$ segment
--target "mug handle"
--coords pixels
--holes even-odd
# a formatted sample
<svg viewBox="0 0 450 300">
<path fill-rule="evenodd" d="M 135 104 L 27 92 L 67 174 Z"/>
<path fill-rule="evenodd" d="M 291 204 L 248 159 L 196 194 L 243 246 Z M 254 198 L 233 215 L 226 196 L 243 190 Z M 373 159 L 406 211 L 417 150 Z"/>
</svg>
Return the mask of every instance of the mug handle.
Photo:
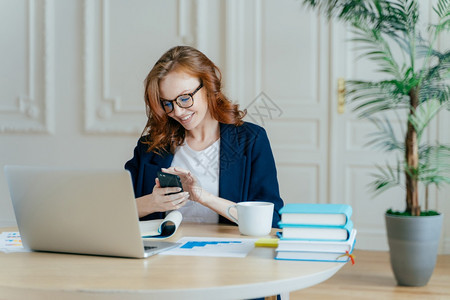
<svg viewBox="0 0 450 300">
<path fill-rule="evenodd" d="M 227 216 L 233 220 L 236 224 L 238 224 L 238 220 L 233 216 L 232 215 L 231 216 L 230 209 L 234 207 L 235 209 L 237 205 L 230 205 L 227 209 Z"/>
</svg>

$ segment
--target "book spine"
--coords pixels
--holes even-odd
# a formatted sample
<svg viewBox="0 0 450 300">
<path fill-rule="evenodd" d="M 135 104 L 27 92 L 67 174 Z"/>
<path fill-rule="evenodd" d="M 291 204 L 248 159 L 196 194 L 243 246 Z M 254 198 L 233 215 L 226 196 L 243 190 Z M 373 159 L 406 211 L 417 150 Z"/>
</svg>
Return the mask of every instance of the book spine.
<svg viewBox="0 0 450 300">
<path fill-rule="evenodd" d="M 310 259 L 305 259 L 287 258 L 283 258 L 275 257 L 275 259 L 279 260 L 296 261 L 307 261 L 324 262 L 332 262 L 345 263 L 349 261 L 349 259 L 343 260 L 332 260 Z"/>
<path fill-rule="evenodd" d="M 289 213 L 312 214 L 345 214 L 349 219 L 351 216 L 353 211 L 351 206 L 346 204 L 324 204 L 290 203 L 285 205 L 285 206 L 279 210 L 280 214 Z"/>
<path fill-rule="evenodd" d="M 314 224 L 294 223 L 289 223 L 279 222 L 278 224 L 280 228 L 289 228 L 287 227 L 296 228 L 294 227 L 301 228 L 335 228 L 333 229 L 345 228 L 346 225 L 347 227 L 348 222 L 348 220 L 345 224 L 341 225 L 337 225 L 321 224 Z"/>
<path fill-rule="evenodd" d="M 280 227 L 288 225 L 303 225 L 326 226 L 333 226 L 337 227 L 346 225 L 350 219 L 352 214 L 352 206 L 345 204 L 320 204 L 290 203 L 292 204 L 287 204 L 279 211 L 281 215 L 281 221 L 278 223 Z"/>
<path fill-rule="evenodd" d="M 313 232 L 317 233 L 318 238 L 309 237 L 305 239 L 304 235 L 296 236 L 296 234 L 290 234 L 286 237 L 283 233 L 280 239 L 292 240 L 296 240 L 296 239 L 300 240 L 335 241 L 347 241 L 350 237 L 351 232 L 353 228 L 353 222 L 349 219 L 345 225 L 341 226 L 332 226 L 324 224 L 311 225 L 299 224 L 288 224 L 280 222 L 279 225 L 284 234 L 285 229 L 288 230 L 291 228 L 296 229 L 294 228 L 305 229 L 307 232 L 310 228 L 312 233 Z M 330 229 L 337 230 L 341 229 L 346 231 L 346 237 L 344 238 L 341 237 L 341 234 L 337 234 L 335 239 L 333 236 L 328 235 L 325 237 L 319 233 L 322 231 L 324 232 Z"/>
</svg>

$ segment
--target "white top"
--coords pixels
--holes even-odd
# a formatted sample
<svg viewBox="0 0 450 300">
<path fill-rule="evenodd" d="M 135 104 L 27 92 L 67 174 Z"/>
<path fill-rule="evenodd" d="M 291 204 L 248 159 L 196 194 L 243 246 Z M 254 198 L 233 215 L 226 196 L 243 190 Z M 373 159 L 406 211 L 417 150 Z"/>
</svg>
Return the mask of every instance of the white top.
<svg viewBox="0 0 450 300">
<path fill-rule="evenodd" d="M 199 151 L 192 150 L 186 142 L 182 145 L 176 148 L 171 167 L 180 167 L 189 170 L 197 179 L 200 186 L 208 192 L 216 196 L 219 196 L 219 167 L 220 139 L 219 139 L 206 149 Z M 184 206 L 179 209 L 183 216 L 183 221 L 203 223 L 218 223 L 218 214 L 212 210 L 194 201 L 188 201 Z"/>
</svg>

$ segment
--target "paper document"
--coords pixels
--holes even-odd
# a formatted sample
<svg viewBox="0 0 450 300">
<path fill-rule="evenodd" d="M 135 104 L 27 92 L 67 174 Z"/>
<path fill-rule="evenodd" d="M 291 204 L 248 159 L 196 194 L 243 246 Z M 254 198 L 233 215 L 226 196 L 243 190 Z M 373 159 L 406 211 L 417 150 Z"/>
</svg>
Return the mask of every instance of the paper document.
<svg viewBox="0 0 450 300">
<path fill-rule="evenodd" d="M 182 245 L 159 254 L 162 255 L 171 255 L 194 256 L 226 257 L 245 257 L 256 246 L 254 246 L 256 239 L 226 238 L 200 237 L 184 237 L 176 242 Z"/>
<path fill-rule="evenodd" d="M 142 238 L 149 239 L 165 239 L 173 235 L 176 231 L 180 224 L 182 220 L 182 214 L 178 211 L 172 211 L 163 219 L 152 220 L 144 221 L 139 221 L 140 230 Z"/>
<path fill-rule="evenodd" d="M 30 250 L 24 249 L 19 232 L 4 232 L 0 234 L 0 251 L 5 252 L 27 252 Z"/>
</svg>

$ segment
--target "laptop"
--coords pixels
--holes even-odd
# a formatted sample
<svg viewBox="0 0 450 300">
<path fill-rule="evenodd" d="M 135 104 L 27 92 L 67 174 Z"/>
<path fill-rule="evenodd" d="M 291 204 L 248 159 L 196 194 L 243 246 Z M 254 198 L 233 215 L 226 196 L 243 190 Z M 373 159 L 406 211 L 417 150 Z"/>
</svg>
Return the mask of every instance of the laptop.
<svg viewBox="0 0 450 300">
<path fill-rule="evenodd" d="M 139 258 L 144 258 L 179 245 L 177 243 L 143 240 L 140 233 L 138 216 L 130 173 L 125 170 L 87 170 L 77 169 L 23 166 L 5 166 L 5 173 L 18 226 L 24 247 L 30 250 L 120 257 Z"/>
</svg>

